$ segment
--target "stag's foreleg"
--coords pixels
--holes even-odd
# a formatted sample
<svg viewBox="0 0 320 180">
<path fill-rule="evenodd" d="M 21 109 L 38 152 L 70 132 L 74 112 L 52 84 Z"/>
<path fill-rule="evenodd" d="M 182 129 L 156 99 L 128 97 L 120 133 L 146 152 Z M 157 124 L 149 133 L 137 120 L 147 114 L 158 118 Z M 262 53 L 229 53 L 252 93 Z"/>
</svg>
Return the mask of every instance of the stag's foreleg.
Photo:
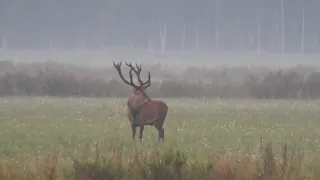
<svg viewBox="0 0 320 180">
<path fill-rule="evenodd" d="M 140 109 L 138 107 L 134 106 L 130 109 L 131 113 L 131 118 L 132 116 L 131 123 L 134 124 L 139 124 L 140 122 Z"/>
</svg>

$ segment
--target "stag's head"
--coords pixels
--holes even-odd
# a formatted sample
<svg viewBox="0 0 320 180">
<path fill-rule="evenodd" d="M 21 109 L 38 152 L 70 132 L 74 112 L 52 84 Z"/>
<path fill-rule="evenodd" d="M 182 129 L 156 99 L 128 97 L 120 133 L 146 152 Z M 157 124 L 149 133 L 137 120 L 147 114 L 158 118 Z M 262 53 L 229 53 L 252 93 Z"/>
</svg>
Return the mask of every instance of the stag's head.
<svg viewBox="0 0 320 180">
<path fill-rule="evenodd" d="M 113 64 L 117 71 L 121 79 L 128 85 L 132 87 L 133 87 L 133 94 L 136 95 L 142 95 L 146 97 L 148 97 L 148 96 L 145 92 L 145 91 L 151 84 L 151 76 L 149 71 L 148 74 L 148 80 L 144 82 L 142 81 L 140 76 L 142 68 L 141 69 L 141 65 L 138 65 L 136 62 L 136 70 L 131 63 L 127 63 L 126 61 L 126 65 L 130 68 L 129 75 L 130 81 L 126 80 L 122 74 L 121 67 L 122 62 L 115 64 L 115 62 L 113 62 Z M 134 84 L 133 79 L 132 70 L 137 76 L 137 77 L 139 85 Z"/>
</svg>

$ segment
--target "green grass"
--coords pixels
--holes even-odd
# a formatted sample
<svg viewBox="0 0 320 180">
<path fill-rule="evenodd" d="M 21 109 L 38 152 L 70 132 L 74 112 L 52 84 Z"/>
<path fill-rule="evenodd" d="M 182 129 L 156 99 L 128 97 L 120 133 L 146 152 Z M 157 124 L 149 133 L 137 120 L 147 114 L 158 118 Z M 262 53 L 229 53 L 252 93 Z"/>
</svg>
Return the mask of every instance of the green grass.
<svg viewBox="0 0 320 180">
<path fill-rule="evenodd" d="M 222 153 L 227 152 L 235 153 L 243 150 L 254 152 L 259 151 L 259 143 L 261 134 L 264 140 L 271 140 L 275 143 L 288 143 L 296 146 L 312 157 L 320 153 L 320 102 L 312 101 L 271 101 L 229 100 L 225 101 L 217 100 L 163 99 L 168 103 L 169 111 L 165 124 L 165 145 L 172 145 L 193 154 L 204 157 L 210 152 Z M 1 113 L 0 140 L 2 154 L 14 157 L 23 153 L 27 153 L 31 155 L 42 155 L 50 150 L 65 151 L 71 151 L 94 141 L 104 142 L 107 147 L 122 144 L 129 149 L 135 147 L 132 141 L 130 124 L 126 118 L 124 110 L 126 99 L 57 98 L 42 98 L 2 98 L 0 108 Z M 157 140 L 157 132 L 154 127 L 148 126 L 145 128 L 143 144 L 139 143 L 138 138 L 136 144 L 145 148 L 153 148 L 158 145 Z"/>
<path fill-rule="evenodd" d="M 87 98 L 47 98 L 39 97 L 33 98 L 7 97 L 0 99 L 0 151 L 2 155 L 15 159 L 22 159 L 45 155 L 49 152 L 56 152 L 66 159 L 71 156 L 83 155 L 85 151 L 94 153 L 94 143 L 98 141 L 101 154 L 108 154 L 118 147 L 122 148 L 123 155 L 125 160 L 138 149 L 148 152 L 174 147 L 188 154 L 188 159 L 196 159 L 204 162 L 212 153 L 219 154 L 229 154 L 233 156 L 239 156 L 246 152 L 253 153 L 259 153 L 261 136 L 264 141 L 272 141 L 275 146 L 275 153 L 280 156 L 282 143 L 287 143 L 291 149 L 295 149 L 305 155 L 305 159 L 311 161 L 318 158 L 320 151 L 320 102 L 316 101 L 244 100 L 217 100 L 183 99 L 163 99 L 169 105 L 169 110 L 165 125 L 165 143 L 157 143 L 157 130 L 149 125 L 145 129 L 143 143 L 139 142 L 138 137 L 134 143 L 131 138 L 131 128 L 124 111 L 126 99 L 117 99 L 103 98 L 99 99 Z"/>
</svg>

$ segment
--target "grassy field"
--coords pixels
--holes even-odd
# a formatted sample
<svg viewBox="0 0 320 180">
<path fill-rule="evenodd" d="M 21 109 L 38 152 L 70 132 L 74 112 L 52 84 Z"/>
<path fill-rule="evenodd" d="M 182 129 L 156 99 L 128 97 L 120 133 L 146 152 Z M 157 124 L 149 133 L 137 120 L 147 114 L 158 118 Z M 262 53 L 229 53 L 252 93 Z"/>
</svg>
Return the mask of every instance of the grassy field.
<svg viewBox="0 0 320 180">
<path fill-rule="evenodd" d="M 307 162 L 318 158 L 320 154 L 320 102 L 316 101 L 244 100 L 217 100 L 183 99 L 164 99 L 168 104 L 169 110 L 165 125 L 165 143 L 157 143 L 157 132 L 155 128 L 149 126 L 145 128 L 143 144 L 137 140 L 133 142 L 131 138 L 131 129 L 128 121 L 125 116 L 124 106 L 127 99 L 118 99 L 68 98 L 37 97 L 33 98 L 12 97 L 0 98 L 0 147 L 1 155 L 21 162 L 27 159 L 44 156 L 49 152 L 58 153 L 64 160 L 71 156 L 81 156 L 85 151 L 94 152 L 94 143 L 98 141 L 101 154 L 107 154 L 117 147 L 121 147 L 125 160 L 138 149 L 146 152 L 174 147 L 188 154 L 188 158 L 204 162 L 211 154 L 229 154 L 233 156 L 239 156 L 245 153 L 259 153 L 261 135 L 264 142 L 271 140 L 274 144 L 276 156 L 281 154 L 280 148 L 284 143 L 288 143 L 289 147 L 303 153 Z"/>
</svg>

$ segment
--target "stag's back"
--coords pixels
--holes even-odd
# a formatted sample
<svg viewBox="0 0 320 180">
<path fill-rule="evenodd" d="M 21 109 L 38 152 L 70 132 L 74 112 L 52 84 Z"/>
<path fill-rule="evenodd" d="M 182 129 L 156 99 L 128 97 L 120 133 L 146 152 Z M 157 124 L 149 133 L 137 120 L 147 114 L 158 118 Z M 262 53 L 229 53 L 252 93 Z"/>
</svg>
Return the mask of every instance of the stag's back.
<svg viewBox="0 0 320 180">
<path fill-rule="evenodd" d="M 162 125 L 165 119 L 168 111 L 168 106 L 163 101 L 159 100 L 153 100 L 143 104 L 140 111 L 141 119 L 151 123 L 157 120 L 160 120 Z"/>
</svg>

